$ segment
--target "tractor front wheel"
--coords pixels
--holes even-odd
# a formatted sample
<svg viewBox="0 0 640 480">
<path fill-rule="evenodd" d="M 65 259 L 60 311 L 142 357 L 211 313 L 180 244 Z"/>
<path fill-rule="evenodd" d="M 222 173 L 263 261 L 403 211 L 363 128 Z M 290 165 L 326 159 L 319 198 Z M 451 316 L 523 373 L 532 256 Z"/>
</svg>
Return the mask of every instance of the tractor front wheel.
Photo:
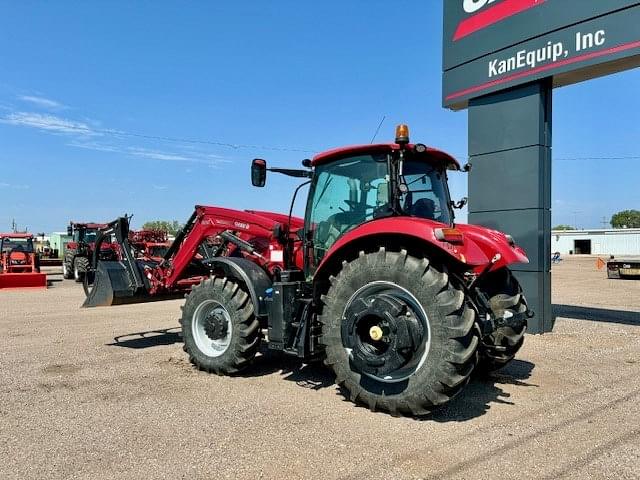
<svg viewBox="0 0 640 480">
<path fill-rule="evenodd" d="M 478 286 L 489 300 L 489 305 L 495 318 L 503 318 L 507 320 L 517 314 L 521 316 L 528 311 L 527 303 L 521 288 L 511 271 L 506 268 L 502 268 L 484 276 Z M 512 360 L 523 345 L 527 324 L 525 320 L 521 320 L 516 325 L 498 327 L 493 333 L 484 337 L 479 352 L 478 373 L 487 373 L 502 368 Z"/>
<path fill-rule="evenodd" d="M 73 277 L 75 281 L 79 283 L 83 282 L 84 277 L 89 269 L 89 262 L 88 258 L 84 257 L 75 257 L 73 264 Z"/>
<path fill-rule="evenodd" d="M 255 317 L 253 303 L 248 293 L 235 281 L 227 278 L 214 277 L 202 281 L 199 285 L 195 286 L 187 297 L 182 310 L 182 317 L 180 321 L 184 343 L 184 350 L 188 353 L 190 362 L 201 370 L 221 375 L 238 373 L 250 365 L 258 350 L 260 341 L 259 321 Z"/>
<path fill-rule="evenodd" d="M 74 257 L 70 255 L 65 255 L 63 262 L 62 269 L 63 267 L 63 278 L 66 279 L 70 279 L 74 278 L 74 274 L 73 265 Z"/>
<path fill-rule="evenodd" d="M 319 317 L 322 327 L 321 343 L 325 346 L 326 358 L 325 363 L 335 371 L 337 381 L 352 401 L 366 405 L 372 410 L 382 410 L 393 414 L 422 415 L 452 399 L 466 384 L 475 365 L 478 340 L 474 329 L 475 313 L 467 304 L 463 290 L 450 279 L 444 267 L 431 264 L 428 259 L 414 257 L 405 251 L 393 252 L 381 248 L 378 252 L 370 253 L 360 252 L 358 257 L 350 262 L 343 262 L 341 270 L 335 277 L 331 277 L 329 290 L 322 298 L 323 308 Z"/>
</svg>

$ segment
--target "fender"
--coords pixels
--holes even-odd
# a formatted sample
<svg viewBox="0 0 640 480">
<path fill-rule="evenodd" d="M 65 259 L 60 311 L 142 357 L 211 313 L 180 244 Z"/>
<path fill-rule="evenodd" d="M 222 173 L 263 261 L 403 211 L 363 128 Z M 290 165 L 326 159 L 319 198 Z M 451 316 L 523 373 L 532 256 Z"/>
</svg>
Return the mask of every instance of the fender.
<svg viewBox="0 0 640 480">
<path fill-rule="evenodd" d="M 224 271 L 226 276 L 242 282 L 246 285 L 252 301 L 257 316 L 263 316 L 267 315 L 267 307 L 265 301 L 265 291 L 272 286 L 272 281 L 264 270 L 253 262 L 244 258 L 228 257 L 217 257 L 203 262 L 205 264 L 213 268 L 217 267 Z"/>
<path fill-rule="evenodd" d="M 488 258 L 492 258 L 496 253 L 500 254 L 500 259 L 490 270 L 494 270 L 514 264 L 528 264 L 529 260 L 524 250 L 510 241 L 506 234 L 502 232 L 488 228 L 476 225 L 461 224 L 455 227 L 462 231 L 465 239 L 465 244 L 468 241 L 474 242 L 485 254 Z"/>
<path fill-rule="evenodd" d="M 510 245 L 506 236 L 499 232 L 480 227 L 464 225 L 455 225 L 463 233 L 464 239 L 462 244 L 456 245 L 435 238 L 434 228 L 448 228 L 446 224 L 422 218 L 401 216 L 403 217 L 389 217 L 370 221 L 357 227 L 340 237 L 332 246 L 325 255 L 317 269 L 315 275 L 321 274 L 327 266 L 336 258 L 341 258 L 342 250 L 361 240 L 366 241 L 380 235 L 392 235 L 426 243 L 468 269 L 480 272 L 489 264 L 496 253 L 500 253 L 501 259 L 492 266 L 492 270 L 514 263 L 528 263 L 528 259 L 521 248 Z"/>
<path fill-rule="evenodd" d="M 339 238 L 331 247 L 325 255 L 317 269 L 316 275 L 320 272 L 336 257 L 340 257 L 342 248 L 347 248 L 357 241 L 382 235 L 391 235 L 408 238 L 412 240 L 429 244 L 430 246 L 451 258 L 458 263 L 469 265 L 469 269 L 490 263 L 490 258 L 472 241 L 466 241 L 460 245 L 455 245 L 438 240 L 435 236 L 434 229 L 439 228 L 445 228 L 449 225 L 431 220 L 414 217 L 398 216 L 369 221 L 351 230 Z"/>
</svg>

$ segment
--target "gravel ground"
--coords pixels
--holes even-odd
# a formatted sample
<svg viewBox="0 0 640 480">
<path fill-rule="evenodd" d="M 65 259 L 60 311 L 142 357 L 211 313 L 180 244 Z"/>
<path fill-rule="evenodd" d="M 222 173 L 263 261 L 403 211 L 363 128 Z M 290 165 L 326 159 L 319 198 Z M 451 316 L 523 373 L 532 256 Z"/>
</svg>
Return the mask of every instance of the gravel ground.
<svg viewBox="0 0 640 480">
<path fill-rule="evenodd" d="M 529 336 L 517 360 L 487 380 L 474 379 L 460 397 L 425 420 L 395 418 L 356 407 L 339 396 L 330 373 L 321 367 L 304 366 L 292 359 L 266 352 L 248 374 L 236 378 L 220 377 L 195 371 L 184 358 L 176 328 L 181 300 L 94 309 L 80 309 L 83 289 L 72 281 L 56 282 L 46 291 L 0 291 L 0 336 L 4 338 L 0 352 L 0 479 L 115 478 L 326 478 L 408 479 L 423 478 L 599 478 L 640 478 L 640 281 L 607 280 L 605 272 L 595 270 L 594 258 L 569 258 L 553 269 L 554 302 L 559 316 L 553 334 Z"/>
</svg>

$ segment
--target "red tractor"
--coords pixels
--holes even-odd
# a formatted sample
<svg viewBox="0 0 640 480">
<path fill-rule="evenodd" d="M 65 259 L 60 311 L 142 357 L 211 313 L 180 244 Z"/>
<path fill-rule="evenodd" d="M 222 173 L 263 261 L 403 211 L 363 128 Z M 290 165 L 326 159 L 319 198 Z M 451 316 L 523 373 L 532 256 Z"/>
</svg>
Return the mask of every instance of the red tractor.
<svg viewBox="0 0 640 480">
<path fill-rule="evenodd" d="M 7 288 L 47 288 L 47 283 L 46 274 L 40 272 L 39 259 L 37 254 L 34 249 L 33 240 L 33 235 L 28 233 L 0 233 L 0 289 Z"/>
<path fill-rule="evenodd" d="M 140 230 L 138 231 L 130 231 L 129 236 L 129 242 L 136 252 L 139 258 L 162 259 L 168 250 L 172 243 L 168 241 L 168 235 L 166 231 L 162 230 Z"/>
<path fill-rule="evenodd" d="M 304 169 L 267 168 L 266 160 L 255 159 L 251 167 L 252 184 L 263 187 L 267 170 L 307 180 L 295 191 L 289 216 L 253 211 L 237 211 L 211 207 L 198 207 L 161 262 L 137 262 L 126 242 L 127 219 L 120 219 L 111 225 L 118 238 L 125 240 L 122 262 L 97 262 L 96 285 L 84 305 L 89 306 L 110 304 L 191 290 L 182 309 L 181 324 L 185 350 L 196 367 L 219 374 L 236 374 L 251 364 L 261 341 L 267 339 L 269 348 L 308 360 L 323 358 L 336 374 L 337 382 L 354 402 L 395 414 L 420 415 L 447 402 L 462 390 L 474 369 L 493 370 L 508 364 L 522 345 L 530 312 L 521 288 L 508 267 L 529 260 L 509 235 L 482 227 L 455 223 L 452 210 L 465 202 L 451 202 L 447 182 L 447 170 L 460 170 L 459 164 L 448 154 L 421 144 L 410 144 L 406 126 L 399 126 L 394 143 L 348 147 L 325 152 L 303 162 Z M 297 193 L 306 183 L 310 187 L 304 220 L 290 216 Z M 219 237 L 218 245 L 205 256 L 198 252 L 203 239 Z"/>
<path fill-rule="evenodd" d="M 71 222 L 67 229 L 68 236 L 72 236 L 72 240 L 66 246 L 62 265 L 63 269 L 63 277 L 66 279 L 75 279 L 76 282 L 82 282 L 90 265 L 90 259 L 93 255 L 95 247 L 95 240 L 99 230 L 106 228 L 106 224 L 88 223 Z M 99 258 L 108 261 L 117 260 L 118 256 L 118 245 L 111 242 L 109 238 L 104 238 L 99 251 Z"/>
</svg>

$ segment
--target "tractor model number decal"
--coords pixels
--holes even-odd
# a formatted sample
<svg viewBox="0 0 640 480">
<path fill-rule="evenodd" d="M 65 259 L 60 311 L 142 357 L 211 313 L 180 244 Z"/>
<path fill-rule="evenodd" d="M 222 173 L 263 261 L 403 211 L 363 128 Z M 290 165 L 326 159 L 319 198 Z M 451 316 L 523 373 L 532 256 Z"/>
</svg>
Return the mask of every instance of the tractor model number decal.
<svg viewBox="0 0 640 480">
<path fill-rule="evenodd" d="M 250 227 L 251 226 L 247 223 L 246 223 L 235 221 L 234 224 L 234 226 L 238 228 L 247 229 L 247 231 Z"/>
</svg>

